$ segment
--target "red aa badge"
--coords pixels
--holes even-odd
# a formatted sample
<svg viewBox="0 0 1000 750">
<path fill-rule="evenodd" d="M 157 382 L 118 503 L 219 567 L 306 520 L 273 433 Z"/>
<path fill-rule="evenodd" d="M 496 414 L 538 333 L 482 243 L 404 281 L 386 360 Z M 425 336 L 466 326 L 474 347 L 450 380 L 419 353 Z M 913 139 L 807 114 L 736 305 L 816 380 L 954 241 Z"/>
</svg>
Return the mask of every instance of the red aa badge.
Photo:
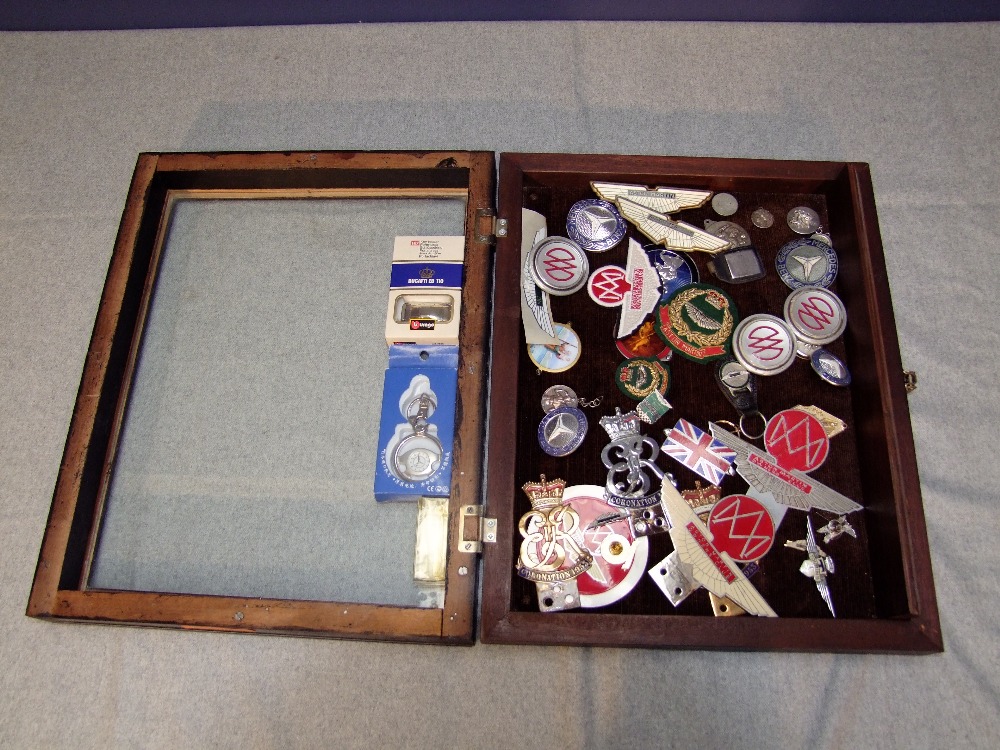
<svg viewBox="0 0 1000 750">
<path fill-rule="evenodd" d="M 728 553 L 733 560 L 739 562 L 750 562 L 760 559 L 770 550 L 774 540 L 775 529 L 770 514 L 760 502 L 746 495 L 731 495 L 724 498 L 713 507 L 708 520 L 708 526 L 713 536 L 713 544 L 718 550 Z"/>
<path fill-rule="evenodd" d="M 616 307 L 622 304 L 625 296 L 631 289 L 631 283 L 627 280 L 625 271 L 618 266 L 610 265 L 599 269 L 592 274 L 588 283 L 588 292 L 592 300 L 603 307 Z"/>
<path fill-rule="evenodd" d="M 776 414 L 768 421 L 764 437 L 765 445 L 768 451 L 775 459 L 779 466 L 787 470 L 797 470 L 808 472 L 820 466 L 825 460 L 829 451 L 829 439 L 821 423 L 812 415 L 797 409 L 787 409 Z"/>
<path fill-rule="evenodd" d="M 598 519 L 609 514 L 620 513 L 622 509 L 609 505 L 604 499 L 605 488 L 593 485 L 577 485 L 565 488 L 563 502 L 574 509 L 579 516 L 582 546 L 590 552 L 594 559 L 590 568 L 576 579 L 580 595 L 580 603 L 583 608 L 605 606 L 619 600 L 631 592 L 645 572 L 648 558 L 649 541 L 647 537 L 634 537 L 625 518 L 602 524 Z"/>
</svg>

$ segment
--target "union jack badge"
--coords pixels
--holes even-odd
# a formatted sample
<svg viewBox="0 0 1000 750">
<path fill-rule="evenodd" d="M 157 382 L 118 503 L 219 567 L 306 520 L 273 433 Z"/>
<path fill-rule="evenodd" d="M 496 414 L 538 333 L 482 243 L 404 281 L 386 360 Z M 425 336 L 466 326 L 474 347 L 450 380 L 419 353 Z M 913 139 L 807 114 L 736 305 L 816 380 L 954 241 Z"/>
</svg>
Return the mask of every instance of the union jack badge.
<svg viewBox="0 0 1000 750">
<path fill-rule="evenodd" d="M 726 475 L 732 473 L 732 465 L 737 456 L 735 451 L 689 422 L 682 417 L 672 430 L 666 431 L 666 439 L 662 446 L 663 452 L 698 474 L 717 487 Z"/>
</svg>

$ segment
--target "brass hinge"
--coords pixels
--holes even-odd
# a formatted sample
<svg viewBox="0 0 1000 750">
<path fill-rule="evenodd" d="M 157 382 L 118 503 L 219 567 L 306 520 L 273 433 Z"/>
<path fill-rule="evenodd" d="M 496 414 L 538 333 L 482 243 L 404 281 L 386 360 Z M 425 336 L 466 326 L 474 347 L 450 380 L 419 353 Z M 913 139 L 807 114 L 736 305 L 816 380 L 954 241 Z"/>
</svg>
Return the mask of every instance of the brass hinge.
<svg viewBox="0 0 1000 750">
<path fill-rule="evenodd" d="M 474 554 L 481 553 L 483 543 L 495 543 L 497 539 L 497 519 L 484 517 L 484 510 L 482 505 L 467 505 L 462 507 L 461 512 L 459 538 L 457 548 L 459 552 Z"/>
<path fill-rule="evenodd" d="M 907 394 L 911 393 L 917 389 L 917 375 L 915 371 L 907 370 L 903 370 L 904 387 Z"/>
<path fill-rule="evenodd" d="M 475 234 L 475 238 L 477 242 L 485 244 L 495 244 L 497 237 L 507 237 L 508 225 L 507 219 L 497 218 L 492 208 L 480 208 L 476 210 Z M 485 233 L 480 230 L 486 219 L 487 229 Z"/>
</svg>

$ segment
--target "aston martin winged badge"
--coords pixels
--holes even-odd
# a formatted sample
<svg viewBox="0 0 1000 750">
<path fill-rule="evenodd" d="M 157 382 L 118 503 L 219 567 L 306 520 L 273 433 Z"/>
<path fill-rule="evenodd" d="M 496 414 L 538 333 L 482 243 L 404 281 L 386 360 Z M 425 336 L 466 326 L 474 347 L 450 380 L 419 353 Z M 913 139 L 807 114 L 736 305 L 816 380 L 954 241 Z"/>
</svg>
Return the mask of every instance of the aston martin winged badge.
<svg viewBox="0 0 1000 750">
<path fill-rule="evenodd" d="M 684 251 L 702 251 L 714 254 L 731 248 L 733 244 L 685 222 L 672 220 L 665 214 L 654 211 L 626 197 L 619 197 L 616 202 L 622 215 L 634 224 L 645 235 L 655 242 L 663 244 L 668 249 Z"/>
<path fill-rule="evenodd" d="M 705 204 L 712 195 L 711 191 L 682 189 L 667 187 L 660 187 L 650 190 L 645 185 L 627 184 L 607 182 L 591 182 L 592 189 L 602 198 L 611 202 L 623 197 L 655 212 L 667 214 L 690 208 L 696 208 Z"/>
<path fill-rule="evenodd" d="M 779 504 L 802 510 L 817 508 L 841 515 L 861 509 L 861 505 L 812 478 L 800 471 L 784 469 L 778 463 L 774 456 L 748 443 L 715 423 L 709 422 L 711 435 L 737 453 L 735 462 L 737 471 L 752 487 L 761 492 L 770 493 Z"/>
<path fill-rule="evenodd" d="M 713 537 L 707 526 L 669 482 L 663 482 L 661 504 L 670 521 L 670 534 L 675 550 L 665 562 L 649 571 L 654 580 L 660 570 L 673 569 L 674 575 L 681 574 L 690 581 L 689 591 L 703 586 L 718 597 L 727 597 L 752 615 L 777 617 L 775 612 L 728 554 L 718 549 L 713 543 Z"/>
</svg>

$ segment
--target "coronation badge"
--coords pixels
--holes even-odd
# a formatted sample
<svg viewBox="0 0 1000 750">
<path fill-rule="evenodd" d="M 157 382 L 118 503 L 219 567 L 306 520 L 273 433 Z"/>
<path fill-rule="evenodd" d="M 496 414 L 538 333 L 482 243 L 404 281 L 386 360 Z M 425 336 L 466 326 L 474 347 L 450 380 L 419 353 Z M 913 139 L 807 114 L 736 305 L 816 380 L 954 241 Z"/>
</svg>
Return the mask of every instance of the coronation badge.
<svg viewBox="0 0 1000 750">
<path fill-rule="evenodd" d="M 578 539 L 580 535 L 580 518 L 576 511 L 563 503 L 563 492 L 567 483 L 561 479 L 546 481 L 545 475 L 541 475 L 541 481 L 525 483 L 522 488 L 531 500 L 532 510 L 521 517 L 518 526 L 522 539 L 517 565 L 518 575 L 532 581 L 550 583 L 569 580 L 575 578 L 587 570 L 593 562 L 593 555 L 582 547 Z"/>
</svg>

